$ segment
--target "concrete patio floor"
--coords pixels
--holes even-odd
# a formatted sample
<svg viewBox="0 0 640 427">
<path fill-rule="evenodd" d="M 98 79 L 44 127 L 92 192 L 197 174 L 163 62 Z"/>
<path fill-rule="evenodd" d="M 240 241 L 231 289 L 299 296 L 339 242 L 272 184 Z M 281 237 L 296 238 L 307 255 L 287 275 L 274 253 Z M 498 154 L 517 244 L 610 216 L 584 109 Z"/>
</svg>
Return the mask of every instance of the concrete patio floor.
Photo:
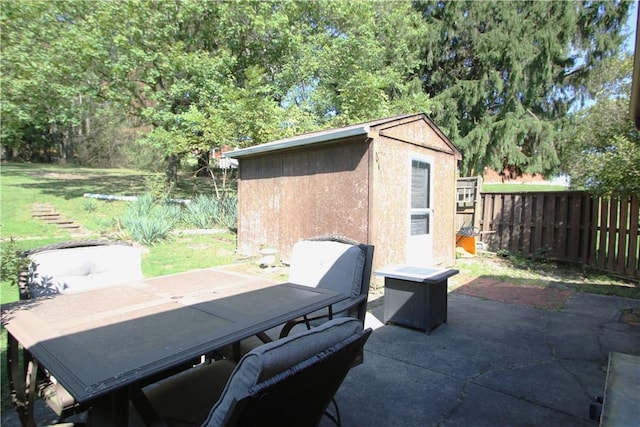
<svg viewBox="0 0 640 427">
<path fill-rule="evenodd" d="M 640 355 L 640 326 L 620 322 L 622 309 L 640 308 L 640 300 L 576 293 L 563 294 L 559 303 L 556 295 L 549 294 L 559 305 L 555 308 L 534 308 L 534 299 L 508 296 L 509 289 L 503 289 L 500 293 L 477 296 L 457 290 L 449 294 L 448 322 L 438 327 L 430 334 L 398 326 L 383 324 L 383 298 L 379 296 L 370 302 L 367 326 L 375 329 L 365 347 L 365 363 L 352 369 L 336 396 L 345 427 L 364 426 L 597 426 L 589 417 L 589 406 L 594 396 L 603 395 L 609 351 Z M 2 427 L 20 426 L 14 412 L 2 413 Z M 46 409 L 39 405 L 40 414 L 46 414 Z M 321 426 L 333 425 L 324 419 Z"/>
<path fill-rule="evenodd" d="M 603 395 L 609 351 L 640 355 L 640 326 L 620 322 L 622 309 L 640 307 L 639 300 L 579 293 L 568 293 L 562 309 L 538 309 L 526 304 L 507 303 L 455 292 L 449 294 L 448 322 L 438 327 L 430 334 L 393 325 L 383 325 L 383 301 L 374 301 L 367 320 L 368 326 L 375 329 L 365 347 L 365 363 L 352 369 L 336 396 L 345 426 L 597 426 L 589 417 L 589 407 L 594 397 Z"/>
</svg>

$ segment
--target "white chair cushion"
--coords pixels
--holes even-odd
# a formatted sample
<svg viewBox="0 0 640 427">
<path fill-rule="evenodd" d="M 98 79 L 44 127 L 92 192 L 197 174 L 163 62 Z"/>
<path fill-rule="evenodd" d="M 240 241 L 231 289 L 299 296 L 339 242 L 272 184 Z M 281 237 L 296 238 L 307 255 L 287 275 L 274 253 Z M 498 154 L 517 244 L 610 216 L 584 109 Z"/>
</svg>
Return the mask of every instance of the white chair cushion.
<svg viewBox="0 0 640 427">
<path fill-rule="evenodd" d="M 361 293 L 362 278 L 365 261 L 365 253 L 360 247 L 353 245 L 331 241 L 308 241 L 304 240 L 295 244 L 292 252 L 289 282 L 309 286 L 317 287 L 331 290 L 348 295 L 352 298 L 357 297 Z M 334 307 L 336 312 L 340 311 L 339 304 Z"/>
<path fill-rule="evenodd" d="M 358 319 L 350 318 L 339 318 L 327 322 L 302 334 L 292 336 L 260 346 L 248 353 L 240 360 L 226 386 L 221 397 L 213 407 L 204 426 L 210 427 L 222 426 L 222 422 L 234 402 L 244 397 L 249 388 L 297 364 L 342 341 L 363 329 L 363 325 Z"/>
<path fill-rule="evenodd" d="M 142 280 L 141 255 L 140 249 L 132 246 L 115 244 L 111 245 L 72 248 L 47 251 L 36 253 L 29 256 L 32 262 L 32 266 L 30 272 L 29 287 L 32 297 L 62 293 L 71 293 L 133 281 Z"/>
</svg>

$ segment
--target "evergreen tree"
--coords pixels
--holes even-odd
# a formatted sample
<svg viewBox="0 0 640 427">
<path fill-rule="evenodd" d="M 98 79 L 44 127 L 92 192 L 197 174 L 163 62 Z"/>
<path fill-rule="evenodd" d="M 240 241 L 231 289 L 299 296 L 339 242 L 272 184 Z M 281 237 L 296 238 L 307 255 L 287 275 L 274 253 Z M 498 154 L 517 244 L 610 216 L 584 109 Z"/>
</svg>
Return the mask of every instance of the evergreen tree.
<svg viewBox="0 0 640 427">
<path fill-rule="evenodd" d="M 552 174 L 559 167 L 558 146 L 558 133 L 571 106 L 580 100 L 591 71 L 599 62 L 618 51 L 621 41 L 619 30 L 627 14 L 629 1 L 568 1 L 554 2 L 532 1 L 522 2 L 478 1 L 432 2 L 415 3 L 430 31 L 423 52 L 425 61 L 422 73 L 423 88 L 433 101 L 432 118 L 463 152 L 462 175 L 482 174 L 486 166 L 515 176 L 524 173 Z"/>
</svg>

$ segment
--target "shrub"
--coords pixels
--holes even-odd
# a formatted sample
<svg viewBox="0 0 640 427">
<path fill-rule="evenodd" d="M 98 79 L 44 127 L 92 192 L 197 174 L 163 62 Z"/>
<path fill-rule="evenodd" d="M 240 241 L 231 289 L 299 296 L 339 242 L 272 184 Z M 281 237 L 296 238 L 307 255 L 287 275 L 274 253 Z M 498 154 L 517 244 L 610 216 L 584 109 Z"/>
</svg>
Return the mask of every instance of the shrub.
<svg viewBox="0 0 640 427">
<path fill-rule="evenodd" d="M 172 202 L 166 201 L 156 205 L 153 209 L 157 211 L 156 214 L 164 218 L 173 223 L 174 226 L 182 221 L 183 213 L 183 209 L 182 205 Z"/>
<path fill-rule="evenodd" d="M 185 207 L 168 201 L 156 199 L 152 193 L 148 192 L 138 197 L 137 201 L 131 203 L 124 214 L 120 218 L 120 223 L 126 232 L 134 239 L 142 244 L 149 245 L 165 238 L 177 224 L 182 223 L 186 226 L 205 229 L 217 226 L 223 226 L 233 230 L 237 227 L 237 194 L 233 192 L 225 193 L 224 197 L 218 199 L 213 195 L 199 195 Z"/>
<path fill-rule="evenodd" d="M 183 213 L 183 219 L 186 225 L 204 229 L 213 227 L 216 223 L 219 208 L 217 199 L 213 196 L 202 195 L 198 195 L 192 202 L 187 205 Z"/>
<path fill-rule="evenodd" d="M 138 242 L 145 245 L 151 245 L 160 240 L 165 239 L 178 221 L 180 220 L 181 210 L 179 206 L 173 206 L 168 203 L 157 203 L 154 199 L 152 193 L 145 193 L 139 197 L 136 201 L 131 203 L 125 213 L 120 217 L 120 221 L 125 230 Z"/>
<path fill-rule="evenodd" d="M 149 194 L 153 200 L 158 201 L 167 201 L 170 197 L 175 185 L 173 182 L 167 181 L 166 177 L 158 174 L 148 175 L 144 177 L 146 192 L 145 194 Z"/>
<path fill-rule="evenodd" d="M 139 196 L 136 201 L 130 203 L 127 212 L 135 213 L 135 215 L 142 216 L 149 214 L 152 210 L 156 202 L 152 193 L 146 192 Z"/>
<path fill-rule="evenodd" d="M 165 239 L 173 228 L 173 224 L 165 218 L 156 216 L 142 217 L 130 216 L 124 215 L 122 218 L 122 224 L 134 240 L 142 244 L 150 246 L 159 241 Z"/>
<path fill-rule="evenodd" d="M 217 226 L 224 226 L 228 228 L 235 228 L 237 223 L 237 194 L 228 192 L 222 198 L 218 198 L 213 195 L 199 195 L 189 204 L 186 207 L 183 214 L 183 219 L 186 225 L 201 228 L 211 228 Z"/>
<path fill-rule="evenodd" d="M 226 192 L 224 196 L 220 201 L 220 212 L 218 218 L 218 222 L 230 229 L 237 229 L 237 204 L 238 202 L 237 193 L 233 192 Z"/>
<path fill-rule="evenodd" d="M 22 256 L 21 251 L 17 251 L 14 239 L 11 237 L 9 242 L 0 246 L 0 256 L 1 260 L 0 265 L 0 281 L 4 281 L 8 282 L 14 287 L 18 282 L 20 272 L 24 270 L 28 267 L 30 262 L 28 258 Z"/>
</svg>

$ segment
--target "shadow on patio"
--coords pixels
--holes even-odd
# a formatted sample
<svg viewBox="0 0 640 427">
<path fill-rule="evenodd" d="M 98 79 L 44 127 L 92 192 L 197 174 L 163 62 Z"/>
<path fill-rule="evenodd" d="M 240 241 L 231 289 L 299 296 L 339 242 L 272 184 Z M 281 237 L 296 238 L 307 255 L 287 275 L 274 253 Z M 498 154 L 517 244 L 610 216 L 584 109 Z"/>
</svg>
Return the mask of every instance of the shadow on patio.
<svg viewBox="0 0 640 427">
<path fill-rule="evenodd" d="M 620 321 L 622 310 L 640 306 L 640 300 L 576 293 L 552 295 L 561 305 L 538 309 L 517 301 L 501 302 L 490 291 L 486 284 L 470 282 L 449 293 L 448 322 L 436 328 L 429 334 L 393 325 L 384 325 L 382 296 L 370 302 L 367 324 L 375 329 L 365 348 L 365 362 L 351 371 L 337 395 L 344 426 L 516 426 L 592 426 L 597 424 L 589 419 L 589 407 L 594 397 L 604 392 L 608 354 L 613 351 L 640 355 L 640 328 Z M 552 289 L 520 289 L 521 300 L 528 297 L 534 303 L 540 291 L 556 291 Z M 468 295 L 484 289 L 484 295 Z"/>
<path fill-rule="evenodd" d="M 596 426 L 589 418 L 589 407 L 594 397 L 604 392 L 608 354 L 612 351 L 640 355 L 640 327 L 620 321 L 623 310 L 640 308 L 640 300 L 579 293 L 553 296 L 562 298 L 560 306 L 540 309 L 532 306 L 541 293 L 553 289 L 510 287 L 506 284 L 489 286 L 482 277 L 459 287 L 448 294 L 448 322 L 435 328 L 429 335 L 419 331 L 383 323 L 383 296 L 378 292 L 372 292 L 366 326 L 375 329 L 365 347 L 365 363 L 351 370 L 336 396 L 345 427 L 384 426 Z M 20 426 L 12 410 L 12 414 L 2 414 L 2 426 Z M 325 419 L 321 425 L 332 425 Z"/>
</svg>

